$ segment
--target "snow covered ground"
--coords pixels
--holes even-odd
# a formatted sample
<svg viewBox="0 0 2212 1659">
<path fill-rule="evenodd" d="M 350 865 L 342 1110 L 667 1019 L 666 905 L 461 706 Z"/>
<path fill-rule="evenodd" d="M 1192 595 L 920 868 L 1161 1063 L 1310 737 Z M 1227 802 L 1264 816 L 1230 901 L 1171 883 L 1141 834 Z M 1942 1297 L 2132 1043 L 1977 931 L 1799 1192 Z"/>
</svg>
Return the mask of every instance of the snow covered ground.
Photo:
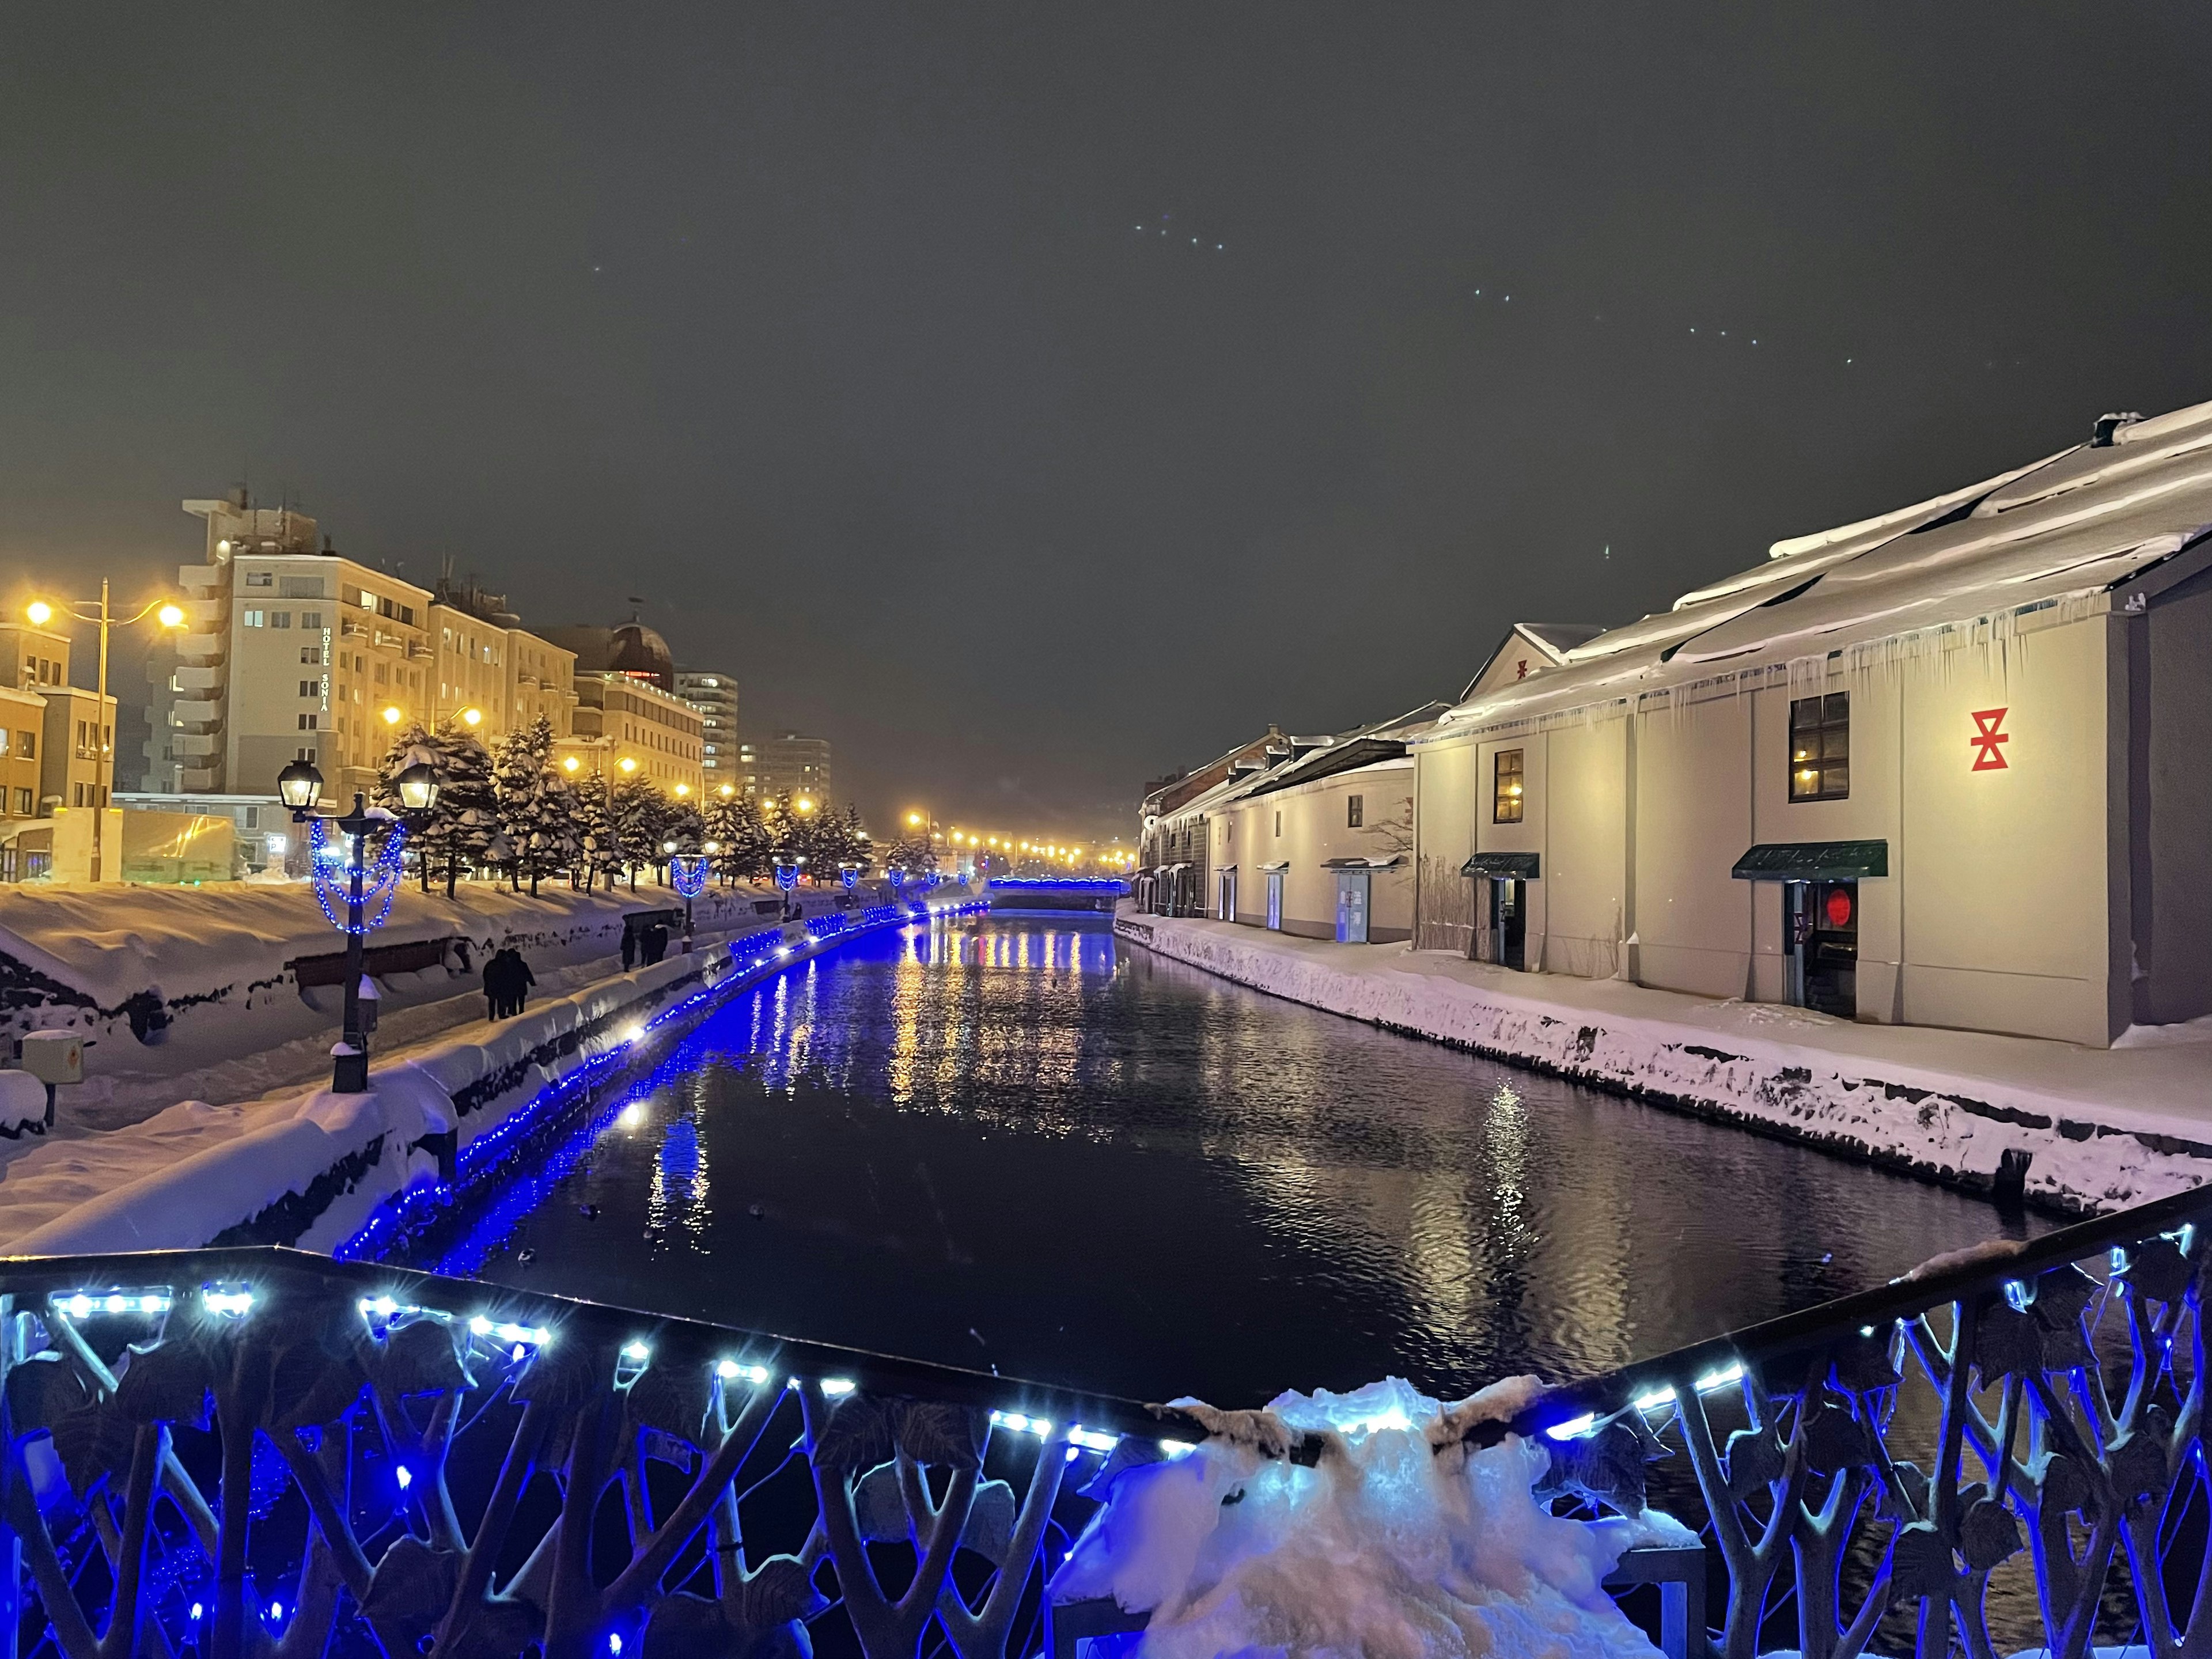
<svg viewBox="0 0 2212 1659">
<path fill-rule="evenodd" d="M 1627 983 L 1514 972 L 1441 952 L 1296 939 L 1232 923 L 1143 915 L 1124 906 L 1115 930 L 1168 956 L 1269 994 L 1715 1116 L 1747 1123 L 1969 1186 L 1988 1186 L 2007 1151 L 2030 1154 L 2026 1186 L 2031 1201 L 2072 1211 L 2102 1211 L 2138 1203 L 2212 1179 L 2212 1031 L 2197 1025 L 2133 1033 L 2109 1051 L 2017 1037 L 1847 1022 L 1798 1008 L 1706 1000 Z"/>
<path fill-rule="evenodd" d="M 254 1237 L 328 1250 L 355 1234 L 387 1199 L 440 1173 L 439 1139 L 452 1135 L 460 1158 L 480 1139 L 495 1136 L 553 1083 L 592 1066 L 616 1076 L 648 1059 L 660 1036 L 681 1030 L 690 1000 L 775 970 L 777 965 L 836 947 L 841 935 L 814 939 L 798 922 L 784 930 L 787 957 L 733 956 L 730 945 L 710 945 L 634 972 L 586 973 L 588 982 L 534 1003 L 524 1015 L 495 1024 L 477 1017 L 412 1046 L 379 1042 L 368 1093 L 341 1097 L 320 1086 L 295 1086 L 228 1103 L 187 1098 L 105 1133 L 22 1141 L 0 1174 L 0 1252 L 43 1255 L 185 1247 Z M 328 1022 L 313 1075 L 327 1077 Z"/>
</svg>

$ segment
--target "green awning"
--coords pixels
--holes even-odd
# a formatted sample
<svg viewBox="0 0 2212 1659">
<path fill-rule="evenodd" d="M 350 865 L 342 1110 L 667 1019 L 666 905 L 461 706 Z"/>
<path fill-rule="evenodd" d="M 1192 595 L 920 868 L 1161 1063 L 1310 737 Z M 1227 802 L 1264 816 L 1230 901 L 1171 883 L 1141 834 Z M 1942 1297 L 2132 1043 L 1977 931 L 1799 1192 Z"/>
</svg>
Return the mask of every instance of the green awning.
<svg viewBox="0 0 2212 1659">
<path fill-rule="evenodd" d="M 1876 840 L 1850 842 L 1761 844 L 1753 846 L 1735 863 L 1730 874 L 1739 879 L 1794 881 L 1885 878 L 1888 875 L 1887 841 Z"/>
<path fill-rule="evenodd" d="M 1474 854 L 1462 866 L 1461 873 L 1469 878 L 1496 879 L 1539 879 L 1540 854 L 1531 853 L 1488 852 Z"/>
</svg>

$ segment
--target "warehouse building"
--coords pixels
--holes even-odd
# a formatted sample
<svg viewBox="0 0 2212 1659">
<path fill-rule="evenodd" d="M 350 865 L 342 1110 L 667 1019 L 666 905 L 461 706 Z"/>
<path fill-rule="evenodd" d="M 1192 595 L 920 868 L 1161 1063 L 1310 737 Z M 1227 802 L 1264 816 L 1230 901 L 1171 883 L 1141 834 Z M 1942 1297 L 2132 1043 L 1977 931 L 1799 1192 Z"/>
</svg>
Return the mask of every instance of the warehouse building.
<svg viewBox="0 0 2212 1659">
<path fill-rule="evenodd" d="M 1801 1006 L 1848 1018 L 2051 1036 L 2102 1046 L 2132 1024 L 2170 1024 L 2212 1012 L 2212 404 L 2150 419 L 2106 416 L 2088 443 L 1916 506 L 1774 546 L 1765 563 L 1684 596 L 1668 611 L 1608 631 L 1525 624 L 1435 726 L 1414 737 L 1414 942 L 1528 971 L 1614 977 L 1702 995 Z"/>
</svg>

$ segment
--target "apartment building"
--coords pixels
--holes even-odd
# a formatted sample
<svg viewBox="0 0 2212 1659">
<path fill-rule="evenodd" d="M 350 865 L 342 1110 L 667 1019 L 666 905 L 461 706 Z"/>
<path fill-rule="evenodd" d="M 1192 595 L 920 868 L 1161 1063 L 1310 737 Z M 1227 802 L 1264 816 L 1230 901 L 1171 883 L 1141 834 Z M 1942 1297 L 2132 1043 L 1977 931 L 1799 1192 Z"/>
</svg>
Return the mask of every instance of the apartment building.
<svg viewBox="0 0 2212 1659">
<path fill-rule="evenodd" d="M 724 782 L 742 787 L 738 722 L 738 683 L 732 676 L 715 672 L 678 670 L 676 678 L 677 693 L 694 706 L 701 716 L 701 768 L 709 791 L 717 791 Z"/>
<path fill-rule="evenodd" d="M 71 684 L 71 638 L 55 628 L 0 622 L 0 879 L 13 880 L 55 873 L 80 860 L 89 869 L 90 813 L 111 807 L 106 763 L 113 748 L 116 699 L 111 695 L 103 704 L 95 691 Z M 61 821 L 74 812 L 82 822 L 63 826 Z"/>
<path fill-rule="evenodd" d="M 143 781 L 155 793 L 250 797 L 273 794 L 277 772 L 297 759 L 317 763 L 334 799 L 370 793 L 396 727 L 461 715 L 489 742 L 543 714 L 566 737 L 574 705 L 571 655 L 521 628 L 498 596 L 447 580 L 427 590 L 334 551 L 313 518 L 289 508 L 255 507 L 240 491 L 222 499 L 185 501 L 185 510 L 205 520 L 204 561 L 179 568 L 189 630 L 149 669 L 158 683 Z"/>
<path fill-rule="evenodd" d="M 759 746 L 759 792 L 771 800 L 787 792 L 795 799 L 802 796 L 826 803 L 831 788 L 831 746 L 829 740 L 793 731 L 781 732 Z"/>
</svg>

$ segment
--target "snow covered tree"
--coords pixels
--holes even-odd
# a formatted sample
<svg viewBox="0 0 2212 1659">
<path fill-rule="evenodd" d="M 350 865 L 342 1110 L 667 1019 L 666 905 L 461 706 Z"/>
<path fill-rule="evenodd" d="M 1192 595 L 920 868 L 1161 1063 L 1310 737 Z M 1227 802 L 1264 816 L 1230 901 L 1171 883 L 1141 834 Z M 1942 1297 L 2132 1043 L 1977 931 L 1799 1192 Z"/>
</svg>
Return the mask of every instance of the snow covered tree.
<svg viewBox="0 0 2212 1659">
<path fill-rule="evenodd" d="M 509 732 L 500 739 L 493 757 L 491 779 L 496 825 L 508 848 L 504 862 L 517 891 L 526 872 L 533 897 L 541 876 L 554 866 L 561 823 L 559 787 L 551 764 L 555 739 L 550 722 L 542 716 L 531 726 Z"/>
<path fill-rule="evenodd" d="M 376 794 L 377 804 L 396 813 L 404 811 L 395 784 L 400 771 L 425 762 L 436 769 L 441 786 L 438 803 L 413 836 L 424 892 L 428 890 L 433 870 L 443 870 L 448 898 L 453 896 L 460 870 L 483 860 L 497 827 L 490 756 L 475 733 L 456 717 L 449 717 L 430 729 L 416 723 L 400 731 L 383 759 Z"/>
<path fill-rule="evenodd" d="M 926 836 L 908 836 L 892 843 L 882 852 L 883 865 L 887 870 L 894 867 L 902 870 L 908 880 L 925 878 L 936 872 L 937 854 Z"/>
<path fill-rule="evenodd" d="M 575 846 L 573 867 L 582 874 L 584 890 L 591 890 L 604 873 L 611 890 L 618 861 L 611 807 L 611 789 L 603 776 L 595 774 L 579 780 L 568 792 L 569 811 L 567 835 Z"/>
<path fill-rule="evenodd" d="M 725 884 L 764 879 L 769 872 L 772 848 L 771 838 L 758 801 L 750 795 L 734 794 L 711 801 L 704 815 L 707 839 L 716 842 L 715 866 L 717 875 Z"/>
<path fill-rule="evenodd" d="M 635 890 L 637 870 L 650 866 L 659 855 L 659 832 L 665 815 L 665 799 L 656 786 L 643 778 L 630 776 L 621 779 L 610 791 L 606 815 L 611 852 L 614 866 L 627 874 L 632 891 Z"/>
</svg>

